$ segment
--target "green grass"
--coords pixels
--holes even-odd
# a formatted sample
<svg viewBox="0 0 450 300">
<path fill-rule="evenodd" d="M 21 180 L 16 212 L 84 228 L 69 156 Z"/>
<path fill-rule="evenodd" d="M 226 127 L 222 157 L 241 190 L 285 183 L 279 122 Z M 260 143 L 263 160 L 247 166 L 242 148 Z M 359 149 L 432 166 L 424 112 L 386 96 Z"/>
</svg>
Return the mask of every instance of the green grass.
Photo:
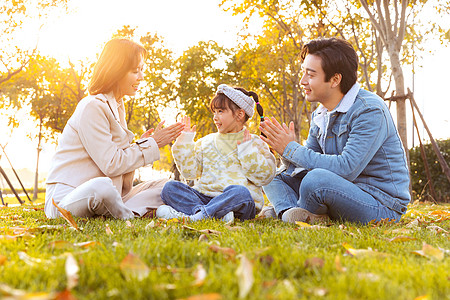
<svg viewBox="0 0 450 300">
<path fill-rule="evenodd" d="M 394 224 L 373 224 L 364 226 L 334 222 L 323 228 L 307 227 L 283 223 L 277 220 L 254 220 L 227 225 L 219 221 L 210 220 L 186 224 L 153 219 L 131 219 L 131 226 L 124 221 L 101 218 L 89 219 L 75 218 L 82 231 L 74 231 L 64 219 L 49 220 L 45 218 L 42 205 L 26 205 L 18 207 L 0 208 L 0 284 L 0 298 L 7 295 L 6 289 L 12 288 L 31 297 L 33 293 L 41 292 L 52 298 L 67 287 L 65 264 L 69 252 L 73 255 L 79 267 L 79 280 L 69 293 L 78 299 L 183 299 L 202 294 L 205 299 L 239 299 L 240 283 L 250 282 L 250 289 L 244 299 L 417 299 L 450 299 L 450 262 L 449 257 L 450 205 L 412 204 L 401 222 Z M 120 268 L 121 263 L 130 252 L 141 259 L 141 266 Z M 148 275 L 141 280 L 127 280 L 129 272 L 148 266 Z M 85 248 L 72 244 L 95 240 L 95 245 Z M 247 258 L 250 266 L 237 276 L 237 270 Z M 424 249 L 425 257 L 412 252 L 422 249 L 425 242 L 432 250 Z M 355 257 L 349 254 L 345 246 L 357 249 Z M 35 229 L 43 225 L 63 225 L 55 228 Z M 408 236 L 399 242 L 389 241 L 396 236 Z M 196 270 L 206 271 L 206 277 L 196 276 Z M 203 229 L 216 230 L 217 234 L 204 234 Z M 22 236 L 18 227 L 28 229 L 29 233 Z M 215 245 L 229 250 L 212 251 Z M 114 234 L 106 234 L 107 223 Z M 255 282 L 246 281 L 253 276 Z M 438 257 L 446 250 L 443 259 Z M 418 218 L 418 225 L 412 222 Z"/>
</svg>

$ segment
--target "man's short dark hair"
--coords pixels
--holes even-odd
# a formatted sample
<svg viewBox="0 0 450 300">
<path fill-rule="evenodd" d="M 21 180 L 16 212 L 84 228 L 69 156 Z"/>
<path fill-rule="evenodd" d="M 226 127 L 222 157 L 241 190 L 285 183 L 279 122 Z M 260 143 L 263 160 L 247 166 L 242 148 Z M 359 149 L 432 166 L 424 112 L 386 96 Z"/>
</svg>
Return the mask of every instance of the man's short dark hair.
<svg viewBox="0 0 450 300">
<path fill-rule="evenodd" d="M 355 83 L 357 79 L 358 59 L 357 55 L 352 45 L 348 42 L 342 39 L 334 38 L 319 38 L 321 39 L 316 39 L 309 42 L 302 48 L 301 57 L 303 61 L 307 54 L 316 55 L 322 59 L 322 68 L 325 73 L 325 81 L 327 82 L 337 73 L 342 75 L 342 79 L 340 85 L 340 89 L 342 93 L 346 94 Z"/>
</svg>

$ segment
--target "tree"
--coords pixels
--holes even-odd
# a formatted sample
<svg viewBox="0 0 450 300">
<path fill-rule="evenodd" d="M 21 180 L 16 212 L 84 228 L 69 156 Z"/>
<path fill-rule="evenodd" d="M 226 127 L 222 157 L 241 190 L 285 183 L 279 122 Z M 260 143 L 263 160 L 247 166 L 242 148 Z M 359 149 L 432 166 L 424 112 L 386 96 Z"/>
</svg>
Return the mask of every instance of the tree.
<svg viewBox="0 0 450 300">
<path fill-rule="evenodd" d="M 33 198 L 37 199 L 37 193 L 39 162 L 39 157 L 41 149 L 41 145 L 44 140 L 55 139 L 55 133 L 62 131 L 68 119 L 72 114 L 78 102 L 83 98 L 85 89 L 82 82 L 84 79 L 84 73 L 76 73 L 73 63 L 69 69 L 62 69 L 55 59 L 37 55 L 29 61 L 28 65 L 17 75 L 4 85 L 4 92 L 12 106 L 18 109 L 29 108 L 31 117 L 38 123 L 38 132 L 30 133 L 30 138 L 37 139 L 37 157 L 35 177 L 35 186 Z"/>
<path fill-rule="evenodd" d="M 54 11 L 59 9 L 66 10 L 68 0 L 4 0 L 0 6 L 0 39 L 2 42 L 2 46 L 0 49 L 0 94 L 1 92 L 1 85 L 19 73 L 36 53 L 37 45 L 37 40 L 34 46 L 25 45 L 17 46 L 17 40 L 20 40 L 19 36 L 24 34 L 24 29 L 25 25 L 34 24 L 34 28 L 30 28 L 31 32 L 28 36 L 37 36 L 40 29 L 44 25 L 46 20 Z"/>
<path fill-rule="evenodd" d="M 206 42 L 202 41 L 183 52 L 177 61 L 178 76 L 177 96 L 184 114 L 191 117 L 191 123 L 197 125 L 197 137 L 201 137 L 216 130 L 209 107 L 210 101 L 215 94 L 217 86 L 222 83 L 226 83 L 232 85 L 236 83 L 236 78 L 228 72 L 228 67 L 232 62 L 232 58 L 230 50 L 224 48 L 212 41 Z"/>
</svg>

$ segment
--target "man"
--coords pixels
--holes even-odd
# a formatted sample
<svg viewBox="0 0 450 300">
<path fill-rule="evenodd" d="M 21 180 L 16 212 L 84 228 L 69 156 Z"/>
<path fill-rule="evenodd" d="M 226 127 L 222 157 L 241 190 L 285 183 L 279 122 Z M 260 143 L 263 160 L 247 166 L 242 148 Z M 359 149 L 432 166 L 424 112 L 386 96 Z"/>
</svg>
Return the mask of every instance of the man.
<svg viewBox="0 0 450 300">
<path fill-rule="evenodd" d="M 350 43 L 340 39 L 331 38 L 314 40 L 305 45 L 301 53 L 303 74 L 300 82 L 304 89 L 307 101 L 321 103 L 313 113 L 310 130 L 305 146 L 295 142 L 294 125 L 279 124 L 273 117 L 260 124 L 260 128 L 266 137 L 260 137 L 282 157 L 284 168 L 264 190 L 275 211 L 270 215 L 277 216 L 286 222 L 300 221 L 313 223 L 328 220 L 328 218 L 365 224 L 373 220 L 389 219 L 398 221 L 410 202 L 408 169 L 404 150 L 388 108 L 380 97 L 360 88 L 357 79 L 358 57 Z"/>
</svg>

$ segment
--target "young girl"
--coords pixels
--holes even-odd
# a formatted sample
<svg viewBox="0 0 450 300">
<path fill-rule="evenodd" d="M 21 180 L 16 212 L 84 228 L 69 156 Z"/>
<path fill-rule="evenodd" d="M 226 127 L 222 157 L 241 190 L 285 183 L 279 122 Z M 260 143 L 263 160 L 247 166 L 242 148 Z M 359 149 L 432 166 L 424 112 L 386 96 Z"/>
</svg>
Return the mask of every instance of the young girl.
<svg viewBox="0 0 450 300">
<path fill-rule="evenodd" d="M 255 101 L 262 121 L 263 110 L 259 103 L 257 93 L 249 92 L 242 88 L 233 88 L 221 83 L 218 88 L 215 97 L 211 100 L 210 108 L 214 115 L 213 120 L 219 132 L 207 135 L 194 143 L 195 125 L 191 129 L 190 117 L 183 117 L 184 130 L 172 147 L 172 152 L 177 166 L 183 176 L 189 180 L 196 179 L 196 184 L 192 187 L 177 181 L 170 181 L 165 184 L 161 193 L 161 198 L 166 205 L 160 206 L 156 212 L 157 217 L 169 219 L 183 217 L 193 221 L 209 218 L 221 218 L 225 221 L 233 221 L 235 216 L 241 220 L 253 219 L 256 213 L 260 211 L 264 204 L 262 186 L 268 184 L 273 179 L 276 169 L 275 158 L 267 146 L 258 136 L 251 134 L 243 127 L 247 120 L 253 116 Z"/>
</svg>

